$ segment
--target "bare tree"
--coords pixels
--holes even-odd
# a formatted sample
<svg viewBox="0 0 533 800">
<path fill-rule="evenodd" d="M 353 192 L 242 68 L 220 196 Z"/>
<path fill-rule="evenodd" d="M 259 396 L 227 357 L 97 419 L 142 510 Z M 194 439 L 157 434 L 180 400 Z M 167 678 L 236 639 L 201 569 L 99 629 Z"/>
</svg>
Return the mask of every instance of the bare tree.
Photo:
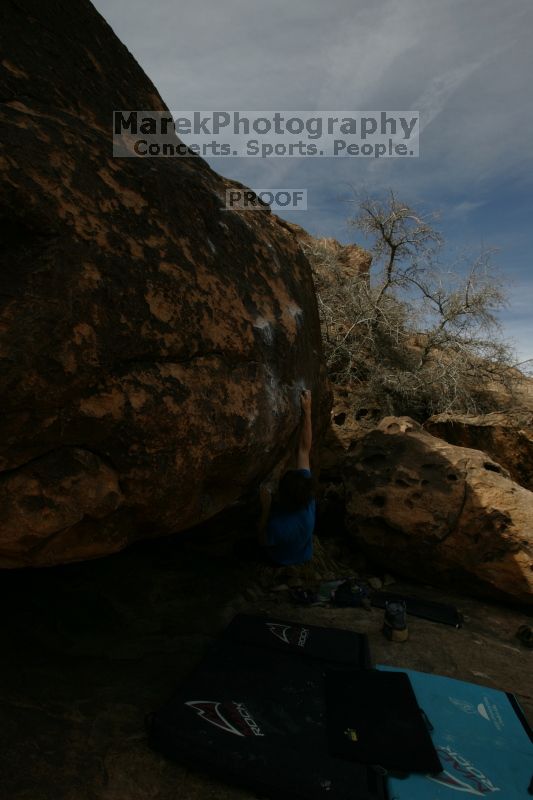
<svg viewBox="0 0 533 800">
<path fill-rule="evenodd" d="M 492 252 L 484 251 L 476 258 L 448 264 L 442 259 L 444 241 L 432 224 L 433 215 L 424 215 L 398 200 L 392 190 L 384 202 L 365 196 L 352 223 L 372 240 L 372 268 L 368 276 L 347 276 L 338 264 L 336 253 L 322 240 L 305 247 L 314 271 L 327 362 L 332 381 L 357 387 L 361 399 L 379 406 L 385 413 L 406 413 L 421 419 L 440 411 L 482 411 L 491 408 L 491 388 L 503 384 L 509 390 L 515 376 L 512 369 L 512 350 L 502 339 L 496 314 L 506 303 L 503 287 L 491 265 Z"/>
</svg>

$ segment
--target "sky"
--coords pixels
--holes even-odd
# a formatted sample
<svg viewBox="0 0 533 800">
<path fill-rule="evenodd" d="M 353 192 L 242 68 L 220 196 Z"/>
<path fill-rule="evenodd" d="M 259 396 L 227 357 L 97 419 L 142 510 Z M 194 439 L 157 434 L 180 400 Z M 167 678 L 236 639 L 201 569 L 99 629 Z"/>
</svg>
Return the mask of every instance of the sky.
<svg viewBox="0 0 533 800">
<path fill-rule="evenodd" d="M 307 188 L 308 210 L 280 214 L 318 236 L 333 236 L 342 242 L 366 242 L 349 223 L 355 190 L 379 194 L 391 189 L 404 201 L 439 215 L 437 226 L 445 237 L 451 260 L 466 249 L 475 256 L 481 248 L 495 248 L 494 264 L 506 286 L 510 305 L 499 314 L 505 337 L 516 345 L 517 361 L 533 358 L 533 272 L 531 268 L 533 204 L 533 12 L 532 0 L 275 0 L 150 0 L 97 0 L 94 4 L 144 69 L 173 113 L 182 109 L 267 110 L 416 110 L 420 112 L 420 157 L 407 159 L 319 158 L 206 158 L 214 170 L 258 190 L 273 188 Z"/>
</svg>

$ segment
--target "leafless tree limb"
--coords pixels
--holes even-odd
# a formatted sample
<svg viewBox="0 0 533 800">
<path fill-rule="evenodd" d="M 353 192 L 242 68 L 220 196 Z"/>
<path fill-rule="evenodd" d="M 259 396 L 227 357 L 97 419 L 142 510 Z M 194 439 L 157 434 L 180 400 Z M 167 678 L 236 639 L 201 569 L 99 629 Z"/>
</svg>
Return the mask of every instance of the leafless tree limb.
<svg viewBox="0 0 533 800">
<path fill-rule="evenodd" d="M 506 303 L 505 292 L 491 265 L 492 251 L 484 251 L 476 258 L 450 265 L 442 262 L 443 238 L 431 225 L 432 215 L 423 215 L 398 200 L 392 190 L 384 202 L 364 196 L 352 223 L 373 240 L 371 275 L 348 276 L 339 265 L 337 252 L 324 240 L 317 240 L 304 248 L 313 268 L 328 368 L 332 381 L 358 387 L 367 401 L 381 406 L 386 413 L 407 413 L 418 418 L 442 411 L 471 411 L 490 410 L 489 386 L 499 384 L 511 389 L 514 378 L 512 349 L 502 340 L 496 314 Z"/>
</svg>

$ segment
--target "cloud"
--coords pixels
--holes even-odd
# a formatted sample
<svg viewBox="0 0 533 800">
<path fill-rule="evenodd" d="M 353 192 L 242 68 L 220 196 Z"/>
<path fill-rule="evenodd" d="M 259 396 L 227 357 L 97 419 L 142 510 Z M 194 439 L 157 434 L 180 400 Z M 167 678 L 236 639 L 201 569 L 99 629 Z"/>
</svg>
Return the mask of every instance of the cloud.
<svg viewBox="0 0 533 800">
<path fill-rule="evenodd" d="M 96 0 L 96 5 L 153 80 L 170 109 L 257 110 L 420 110 L 422 126 L 419 159 L 209 159 L 213 168 L 255 188 L 309 188 L 309 212 L 291 217 L 311 230 L 348 239 L 345 221 L 351 209 L 345 201 L 347 183 L 377 191 L 392 187 L 406 200 L 440 208 L 448 215 L 450 232 L 464 238 L 472 221 L 476 220 L 475 237 L 509 242 L 506 274 L 523 276 L 531 248 L 524 233 L 527 218 L 521 212 L 533 187 L 533 106 L 532 100 L 533 49 L 530 42 L 533 19 L 532 0 L 445 0 L 329 0 L 197 0 L 192 4 L 169 0 Z M 522 320 L 518 328 L 522 339 L 532 332 Z M 531 279 L 528 274 L 525 284 L 531 293 Z"/>
<path fill-rule="evenodd" d="M 472 73 L 481 67 L 485 60 L 481 59 L 476 61 L 460 65 L 432 78 L 426 86 L 421 94 L 413 103 L 414 108 L 419 111 L 421 116 L 420 127 L 421 133 L 442 113 L 451 97 Z"/>
<path fill-rule="evenodd" d="M 266 110 L 421 110 L 421 158 L 407 166 L 396 159 L 362 162 L 352 167 L 354 174 L 368 173 L 379 186 L 398 180 L 418 192 L 476 182 L 482 185 L 508 170 L 526 180 L 525 163 L 533 164 L 533 105 L 528 101 L 533 64 L 529 36 L 533 13 L 530 0 L 514 0 L 506 5 L 496 0 L 401 0 L 360 0 L 356 5 L 350 0 L 293 0 L 288 4 L 278 0 L 198 0 L 193 4 L 177 3 L 173 0 L 97 0 L 96 4 L 150 75 L 170 108 Z M 250 172 L 264 167 L 250 161 Z M 331 169 L 346 172 L 346 163 Z"/>
<path fill-rule="evenodd" d="M 485 205 L 485 201 L 471 201 L 466 199 L 453 205 L 446 210 L 449 216 L 456 217 L 464 217 L 470 213 Z"/>
</svg>

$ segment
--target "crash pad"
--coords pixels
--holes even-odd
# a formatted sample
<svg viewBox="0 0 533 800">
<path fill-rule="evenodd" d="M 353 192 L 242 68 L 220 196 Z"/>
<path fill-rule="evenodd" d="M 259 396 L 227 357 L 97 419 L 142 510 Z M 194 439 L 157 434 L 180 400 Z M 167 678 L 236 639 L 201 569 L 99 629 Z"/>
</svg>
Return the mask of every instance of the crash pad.
<svg viewBox="0 0 533 800">
<path fill-rule="evenodd" d="M 346 664 L 301 656 L 274 648 L 242 644 L 229 637 L 223 637 L 190 676 L 180 684 L 174 695 L 147 719 L 150 745 L 169 758 L 229 782 L 241 785 L 278 800 L 386 800 L 384 776 L 372 767 L 335 758 L 329 754 L 327 744 L 324 669 L 347 669 Z"/>
<path fill-rule="evenodd" d="M 499 800 L 526 800 L 533 771 L 533 738 L 531 730 L 516 699 L 512 694 L 483 686 L 445 677 L 404 669 L 409 676 L 419 704 L 425 711 L 433 728 L 431 735 L 444 770 L 438 775 L 411 775 L 406 779 L 388 778 L 390 800 L 452 800 L 459 797 L 493 797 Z M 378 665 L 378 670 L 390 670 L 396 668 Z"/>
<path fill-rule="evenodd" d="M 449 625 L 458 628 L 462 627 L 463 621 L 463 617 L 456 607 L 450 605 L 427 600 L 421 598 L 403 595 L 398 593 L 381 591 L 374 591 L 370 597 L 371 605 L 375 607 L 384 609 L 387 602 L 406 602 L 406 611 L 408 615 L 417 617 L 431 621 Z"/>
<path fill-rule="evenodd" d="M 331 755 L 368 764 L 378 765 L 388 771 L 437 773 L 443 769 L 430 736 L 423 710 L 419 705 L 408 675 L 401 671 L 326 671 L 326 698 L 328 739 Z"/>
<path fill-rule="evenodd" d="M 304 624 L 298 622 L 259 615 L 237 614 L 223 634 L 224 638 L 240 643 L 270 648 L 283 652 L 325 661 L 341 663 L 361 668 L 368 668 L 372 666 L 368 639 L 365 634 L 342 629 Z"/>
</svg>

